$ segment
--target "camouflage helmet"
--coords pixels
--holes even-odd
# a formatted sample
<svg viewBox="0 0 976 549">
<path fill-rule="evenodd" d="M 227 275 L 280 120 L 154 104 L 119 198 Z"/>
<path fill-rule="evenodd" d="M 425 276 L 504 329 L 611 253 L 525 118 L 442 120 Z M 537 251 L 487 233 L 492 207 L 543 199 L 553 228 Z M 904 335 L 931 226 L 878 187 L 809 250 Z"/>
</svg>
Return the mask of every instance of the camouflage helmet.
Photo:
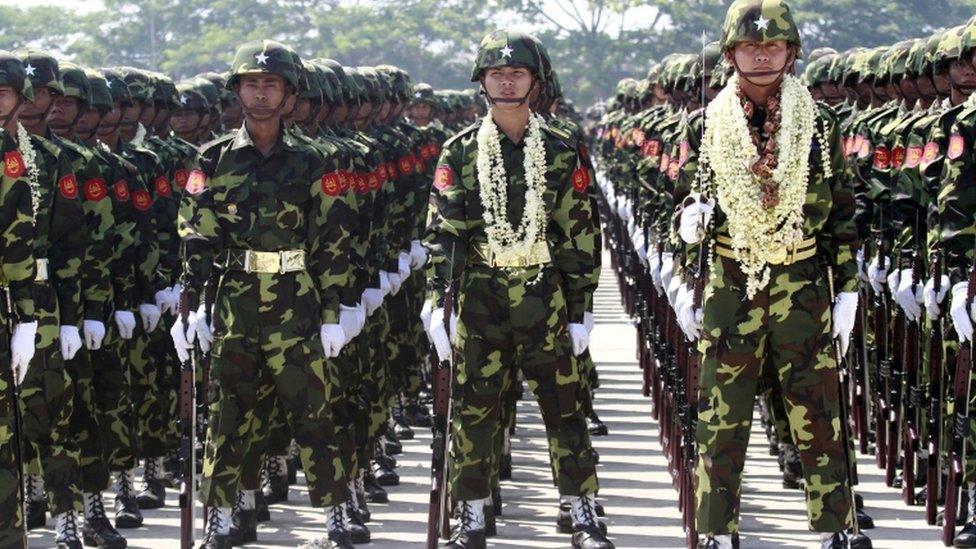
<svg viewBox="0 0 976 549">
<path fill-rule="evenodd" d="M 91 100 L 91 86 L 89 82 L 84 69 L 80 66 L 70 62 L 62 61 L 59 65 L 63 95 L 66 97 L 72 97 L 78 100 L 81 109 L 92 107 Z"/>
<path fill-rule="evenodd" d="M 427 83 L 420 82 L 413 86 L 412 101 L 415 103 L 428 103 L 435 107 L 437 103 L 435 96 L 434 89 Z"/>
<path fill-rule="evenodd" d="M 926 45 L 927 41 L 924 39 L 914 39 L 905 60 L 905 75 L 909 77 L 917 77 L 926 73 L 928 64 L 926 56 Z"/>
<path fill-rule="evenodd" d="M 807 86 L 814 86 L 829 80 L 829 74 L 832 62 L 837 54 L 827 54 L 819 56 L 816 60 L 808 62 L 804 70 L 803 77 Z"/>
<path fill-rule="evenodd" d="M 722 49 L 718 41 L 714 41 L 705 45 L 700 56 L 702 61 L 702 69 L 706 76 L 711 76 L 716 67 L 723 59 Z"/>
<path fill-rule="evenodd" d="M 212 72 L 203 73 L 201 76 L 209 80 L 217 87 L 222 108 L 226 108 L 234 104 L 237 100 L 236 96 L 227 88 L 227 77 L 226 73 Z"/>
<path fill-rule="evenodd" d="M 352 93 L 356 104 L 362 104 L 370 101 L 370 97 L 365 79 L 361 71 L 355 67 L 344 67 L 345 73 L 348 76 L 351 93 Z"/>
<path fill-rule="evenodd" d="M 544 78 L 543 56 L 539 48 L 539 41 L 533 35 L 514 29 L 499 29 L 488 34 L 482 39 L 479 45 L 471 76 L 471 82 L 478 82 L 485 71 L 490 68 L 499 67 L 521 67 L 531 70 L 537 76 Z"/>
<path fill-rule="evenodd" d="M 193 83 L 199 91 L 199 92 L 205 96 L 209 110 L 213 114 L 218 114 L 220 110 L 220 94 L 218 88 L 209 80 L 200 76 L 196 76 L 192 80 Z"/>
<path fill-rule="evenodd" d="M 300 76 L 300 66 L 296 63 L 297 55 L 289 48 L 283 44 L 270 40 L 255 40 L 243 44 L 238 47 L 232 62 L 227 84 L 228 89 L 232 89 L 237 83 L 241 75 L 248 74 L 272 74 L 281 76 L 285 81 L 297 90 L 302 88 Z"/>
<path fill-rule="evenodd" d="M 175 85 L 179 95 L 178 104 L 178 110 L 190 110 L 195 111 L 202 115 L 207 113 L 211 107 L 208 102 L 206 95 L 199 89 L 197 79 L 191 80 L 184 80 Z"/>
<path fill-rule="evenodd" d="M 391 86 L 391 98 L 400 103 L 404 103 L 410 101 L 411 92 L 411 88 L 409 75 L 403 70 L 398 67 L 389 64 L 376 66 L 376 70 L 381 74 L 386 76 Z"/>
<path fill-rule="evenodd" d="M 169 76 L 159 73 L 155 73 L 155 87 L 153 97 L 154 102 L 160 109 L 171 109 L 178 107 L 178 93 L 174 82 Z"/>
<path fill-rule="evenodd" d="M 322 87 L 320 81 L 320 75 L 317 71 L 314 64 L 311 60 L 302 60 L 301 65 L 301 70 L 303 73 L 303 78 L 305 85 L 299 96 L 304 99 L 317 103 L 321 103 L 323 98 Z"/>
<path fill-rule="evenodd" d="M 8 51 L 0 50 L 0 86 L 9 86 L 25 100 L 29 101 L 33 101 L 33 87 L 20 58 L 14 54 Z"/>
<path fill-rule="evenodd" d="M 616 89 L 616 96 L 620 101 L 636 98 L 637 96 L 637 92 L 638 80 L 628 77 L 617 82 Z"/>
<path fill-rule="evenodd" d="M 333 59 L 321 59 L 320 62 L 329 72 L 325 73 L 330 82 L 335 88 L 335 99 L 337 103 L 345 103 L 354 101 L 350 80 L 346 74 L 342 65 Z"/>
<path fill-rule="evenodd" d="M 133 100 L 141 102 L 150 102 L 153 100 L 154 90 L 153 82 L 148 73 L 136 68 L 130 67 L 120 67 L 119 69 L 123 76 L 124 80 L 128 87 Z"/>
<path fill-rule="evenodd" d="M 904 40 L 893 45 L 889 50 L 886 57 L 887 71 L 888 77 L 893 80 L 898 80 L 905 76 L 908 69 L 908 58 L 915 44 L 915 40 Z"/>
<path fill-rule="evenodd" d="M 828 47 L 820 47 L 813 50 L 808 54 L 806 59 L 807 63 L 812 63 L 823 57 L 828 56 L 836 55 L 838 52 L 834 48 Z"/>
<path fill-rule="evenodd" d="M 379 103 L 385 101 L 386 91 L 379 75 L 373 67 L 361 66 L 356 68 L 363 79 L 362 80 L 368 101 L 375 103 Z"/>
<path fill-rule="evenodd" d="M 91 68 L 85 68 L 85 74 L 91 87 L 91 106 L 103 112 L 111 111 L 114 107 L 114 102 L 108 82 L 103 74 L 98 70 Z"/>
<path fill-rule="evenodd" d="M 344 98 L 342 96 L 341 83 L 338 76 L 333 69 L 321 60 L 315 60 L 314 64 L 319 77 L 319 83 L 322 90 L 323 102 L 332 105 L 343 102 Z"/>
<path fill-rule="evenodd" d="M 118 69 L 112 68 L 103 68 L 99 70 L 105 78 L 113 101 L 119 101 L 121 105 L 129 105 L 133 101 L 127 85 L 122 74 Z"/>
<path fill-rule="evenodd" d="M 33 88 L 46 87 L 57 94 L 63 95 L 63 87 L 60 80 L 59 61 L 51 54 L 40 49 L 25 48 L 15 52 L 23 63 L 25 72 L 31 83 Z"/>
<path fill-rule="evenodd" d="M 946 70 L 951 62 L 962 57 L 963 53 L 963 40 L 965 33 L 965 25 L 961 25 L 947 30 L 942 34 L 933 58 L 934 70 L 939 71 Z"/>
<path fill-rule="evenodd" d="M 736 43 L 751 41 L 763 43 L 780 40 L 784 40 L 795 47 L 797 60 L 801 58 L 802 45 L 797 26 L 790 7 L 784 0 L 735 0 L 728 9 L 723 27 L 721 45 L 724 50 L 730 50 Z"/>
</svg>

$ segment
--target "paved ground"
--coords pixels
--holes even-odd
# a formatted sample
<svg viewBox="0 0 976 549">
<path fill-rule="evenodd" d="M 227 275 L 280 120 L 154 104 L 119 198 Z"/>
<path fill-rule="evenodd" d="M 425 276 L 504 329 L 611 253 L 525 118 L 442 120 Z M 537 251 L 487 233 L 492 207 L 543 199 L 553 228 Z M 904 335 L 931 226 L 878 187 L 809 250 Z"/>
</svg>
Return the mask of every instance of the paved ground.
<svg viewBox="0 0 976 549">
<path fill-rule="evenodd" d="M 634 358 L 634 330 L 622 315 L 614 281 L 606 272 L 596 299 L 597 326 L 592 337 L 592 349 L 603 381 L 596 408 L 610 429 L 610 436 L 593 439 L 600 454 L 601 499 L 607 510 L 610 533 L 618 548 L 682 548 L 684 543 L 674 492 L 659 445 L 657 426 L 650 419 L 650 401 L 640 396 L 640 376 Z M 568 547 L 569 538 L 554 531 L 556 493 L 551 481 L 541 417 L 534 403 L 524 399 L 519 407 L 519 428 L 513 441 L 514 479 L 504 484 L 505 512 L 498 524 L 500 535 L 489 543 L 497 547 Z M 765 454 L 765 436 L 754 430 L 743 495 L 743 548 L 818 547 L 816 536 L 806 531 L 802 493 L 782 489 L 775 459 Z M 405 453 L 399 457 L 401 485 L 390 490 L 391 504 L 371 506 L 374 520 L 369 524 L 376 547 L 420 547 L 424 539 L 428 477 L 429 433 L 418 432 L 418 440 L 404 442 Z M 939 548 L 939 529 L 925 525 L 921 508 L 907 508 L 900 502 L 900 492 L 884 486 L 883 477 L 868 459 L 862 459 L 862 485 L 860 490 L 878 527 L 870 532 L 875 548 Z M 288 505 L 272 507 L 273 522 L 260 528 L 258 547 L 296 547 L 323 534 L 324 514 L 308 507 L 305 487 L 293 487 Z M 170 494 L 170 508 L 146 512 L 147 526 L 127 533 L 132 548 L 178 548 L 178 514 L 175 493 Z M 50 529 L 31 534 L 31 547 L 52 547 L 53 534 Z"/>
</svg>

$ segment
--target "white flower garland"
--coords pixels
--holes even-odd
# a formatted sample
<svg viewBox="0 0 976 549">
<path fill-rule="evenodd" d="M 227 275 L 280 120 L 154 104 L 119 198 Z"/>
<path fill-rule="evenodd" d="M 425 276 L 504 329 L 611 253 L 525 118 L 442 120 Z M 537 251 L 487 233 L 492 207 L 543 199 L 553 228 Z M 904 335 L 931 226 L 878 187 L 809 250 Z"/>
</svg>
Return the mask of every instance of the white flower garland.
<svg viewBox="0 0 976 549">
<path fill-rule="evenodd" d="M 778 163 L 772 174 L 772 181 L 778 184 L 778 203 L 768 208 L 763 206 L 762 181 L 750 170 L 759 153 L 753 141 L 738 92 L 739 80 L 736 74 L 706 109 L 705 127 L 697 176 L 700 191 L 713 192 L 727 218 L 731 246 L 743 272 L 747 275 L 746 295 L 750 298 L 768 285 L 770 277 L 770 259 L 782 256 L 784 252 L 796 248 L 803 239 L 803 206 L 806 200 L 811 143 L 816 132 L 820 144 L 825 178 L 831 177 L 829 145 L 823 131 L 816 131 L 817 106 L 807 89 L 793 75 L 786 75 L 782 81 L 781 104 L 781 126 L 776 135 L 778 150 Z"/>
<path fill-rule="evenodd" d="M 543 239 L 548 217 L 544 202 L 546 163 L 546 154 L 542 133 L 540 117 L 534 113 L 530 114 L 525 141 L 523 166 L 527 188 L 525 206 L 522 217 L 516 229 L 509 221 L 506 210 L 507 202 L 507 179 L 502 154 L 498 129 L 489 111 L 484 118 L 477 135 L 477 163 L 479 190 L 489 249 L 495 257 L 502 261 L 526 256 L 533 245 Z"/>
<path fill-rule="evenodd" d="M 25 165 L 25 169 L 30 190 L 33 220 L 36 222 L 36 217 L 40 203 L 39 171 L 36 164 L 36 152 L 31 142 L 30 135 L 23 125 L 18 122 L 17 133 L 18 149 Z"/>
</svg>

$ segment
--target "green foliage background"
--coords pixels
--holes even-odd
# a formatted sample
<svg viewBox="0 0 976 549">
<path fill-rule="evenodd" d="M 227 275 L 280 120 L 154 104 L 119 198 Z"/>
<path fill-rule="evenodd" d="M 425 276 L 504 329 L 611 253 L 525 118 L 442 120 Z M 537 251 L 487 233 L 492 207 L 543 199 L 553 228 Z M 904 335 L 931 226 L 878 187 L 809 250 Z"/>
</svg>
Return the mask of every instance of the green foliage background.
<svg viewBox="0 0 976 549">
<path fill-rule="evenodd" d="M 0 49 L 11 49 L 28 45 L 47 48 L 78 62 L 95 66 L 128 65 L 161 70 L 179 79 L 205 70 L 225 70 L 236 44 L 250 38 L 273 38 L 290 44 L 304 55 L 330 57 L 348 65 L 396 64 L 408 70 L 415 81 L 425 81 L 440 89 L 470 87 L 467 77 L 477 42 L 486 31 L 509 24 L 532 30 L 546 42 L 568 96 L 583 106 L 611 93 L 618 78 L 644 75 L 651 61 L 674 51 L 697 52 L 703 29 L 710 39 L 717 39 L 727 0 L 250 0 L 103 0 L 103 9 L 83 14 L 52 5 L 26 8 L 0 6 Z M 889 44 L 905 38 L 926 36 L 940 28 L 961 24 L 976 13 L 976 0 L 792 0 L 807 51 L 826 44 L 841 50 L 857 45 L 870 46 Z"/>
</svg>

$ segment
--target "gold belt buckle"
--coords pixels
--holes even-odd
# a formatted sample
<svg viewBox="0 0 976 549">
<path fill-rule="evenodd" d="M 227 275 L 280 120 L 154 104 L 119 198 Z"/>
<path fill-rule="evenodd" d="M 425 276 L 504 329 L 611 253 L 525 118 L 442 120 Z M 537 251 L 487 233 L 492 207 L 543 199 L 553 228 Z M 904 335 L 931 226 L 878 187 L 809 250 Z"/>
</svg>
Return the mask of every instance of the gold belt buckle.
<svg viewBox="0 0 976 549">
<path fill-rule="evenodd" d="M 273 273 L 278 271 L 280 263 L 279 254 L 275 252 L 267 252 L 247 251 L 245 257 L 245 271 L 251 273 Z"/>
<path fill-rule="evenodd" d="M 49 280 L 48 259 L 43 258 L 41 259 L 36 259 L 36 274 L 35 281 L 45 281 Z"/>
<path fill-rule="evenodd" d="M 305 258 L 304 251 L 300 250 L 290 250 L 280 252 L 280 268 L 279 272 L 282 274 L 295 271 L 303 270 L 305 267 Z"/>
<path fill-rule="evenodd" d="M 785 246 L 781 246 L 776 248 L 769 253 L 767 257 L 767 262 L 772 265 L 781 265 L 786 261 L 788 253 Z"/>
</svg>

